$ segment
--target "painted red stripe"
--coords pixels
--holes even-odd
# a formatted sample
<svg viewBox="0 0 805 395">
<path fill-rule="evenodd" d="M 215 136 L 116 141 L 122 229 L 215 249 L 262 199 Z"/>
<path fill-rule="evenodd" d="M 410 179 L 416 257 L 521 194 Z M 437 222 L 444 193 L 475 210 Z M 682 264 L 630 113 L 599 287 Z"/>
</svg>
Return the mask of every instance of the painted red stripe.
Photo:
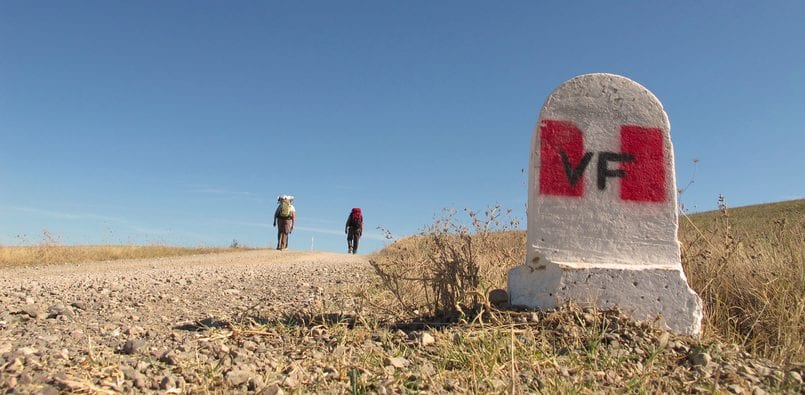
<svg viewBox="0 0 805 395">
<path fill-rule="evenodd" d="M 621 181 L 620 196 L 622 200 L 644 202 L 665 202 L 667 198 L 666 183 L 666 164 L 664 150 L 664 138 L 662 129 L 628 125 L 622 125 L 621 130 L 621 153 L 630 154 L 635 159 L 631 161 L 622 163 L 622 169 L 626 172 Z"/>
<path fill-rule="evenodd" d="M 578 197 L 582 196 L 584 192 L 584 176 L 582 175 L 575 185 L 571 185 L 562 160 L 561 153 L 564 152 L 572 165 L 576 166 L 580 163 L 584 154 L 584 144 L 582 131 L 571 122 L 554 120 L 543 120 L 540 125 L 540 159 L 539 182 L 539 193 L 545 195 L 573 196 Z"/>
</svg>

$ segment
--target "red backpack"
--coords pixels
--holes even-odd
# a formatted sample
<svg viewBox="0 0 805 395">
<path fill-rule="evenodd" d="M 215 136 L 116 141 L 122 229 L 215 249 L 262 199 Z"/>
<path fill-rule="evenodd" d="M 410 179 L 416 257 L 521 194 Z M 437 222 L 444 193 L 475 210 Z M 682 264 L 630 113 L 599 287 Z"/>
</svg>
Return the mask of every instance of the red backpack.
<svg viewBox="0 0 805 395">
<path fill-rule="evenodd" d="M 363 221 L 361 209 L 359 208 L 353 208 L 350 215 L 350 225 L 353 226 L 357 227 L 361 226 Z"/>
</svg>

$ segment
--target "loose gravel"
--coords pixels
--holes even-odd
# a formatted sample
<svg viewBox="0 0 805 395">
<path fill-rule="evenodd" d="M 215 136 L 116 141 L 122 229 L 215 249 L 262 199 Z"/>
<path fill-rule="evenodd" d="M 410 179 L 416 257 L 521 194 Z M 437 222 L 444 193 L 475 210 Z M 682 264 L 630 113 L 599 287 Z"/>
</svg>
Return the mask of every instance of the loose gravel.
<svg viewBox="0 0 805 395">
<path fill-rule="evenodd" d="M 263 250 L 230 253 L 150 259 L 0 269 L 0 391 L 55 393 L 65 391 L 108 392 L 155 391 L 179 393 L 186 388 L 202 388 L 222 377 L 231 387 L 255 390 L 267 384 L 254 379 L 256 371 L 266 370 L 276 349 L 250 341 L 240 347 L 228 347 L 204 338 L 201 329 L 220 327 L 235 320 L 286 316 L 324 304 L 349 306 L 351 300 L 338 291 L 364 282 L 373 273 L 365 257 L 345 254 Z M 275 385 L 262 388 L 263 392 L 281 389 Z M 215 370 L 226 359 L 227 370 Z M 175 369 L 179 365 L 198 369 Z"/>
</svg>

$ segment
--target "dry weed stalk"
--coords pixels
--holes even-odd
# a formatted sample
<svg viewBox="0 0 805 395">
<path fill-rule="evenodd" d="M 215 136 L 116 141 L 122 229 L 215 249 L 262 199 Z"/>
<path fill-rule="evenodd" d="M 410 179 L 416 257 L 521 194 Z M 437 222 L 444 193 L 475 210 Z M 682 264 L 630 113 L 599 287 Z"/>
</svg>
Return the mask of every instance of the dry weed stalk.
<svg viewBox="0 0 805 395">
<path fill-rule="evenodd" d="M 525 242 L 522 233 L 510 232 L 520 224 L 510 210 L 505 210 L 498 204 L 481 214 L 467 209 L 463 210 L 467 215 L 466 222 L 459 219 L 457 210 L 447 210 L 419 235 L 395 243 L 374 256 L 370 261 L 386 288 L 390 291 L 400 308 L 401 315 L 416 316 L 428 315 L 450 320 L 479 312 L 484 304 L 483 295 L 491 288 L 505 286 L 505 277 L 509 268 L 522 262 Z"/>
</svg>

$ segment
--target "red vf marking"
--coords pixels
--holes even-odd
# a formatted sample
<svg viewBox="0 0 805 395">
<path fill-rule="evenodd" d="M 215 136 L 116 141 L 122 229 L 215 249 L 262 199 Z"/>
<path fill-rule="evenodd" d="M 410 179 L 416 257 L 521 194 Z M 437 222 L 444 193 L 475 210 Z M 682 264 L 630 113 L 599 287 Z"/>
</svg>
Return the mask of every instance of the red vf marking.
<svg viewBox="0 0 805 395">
<path fill-rule="evenodd" d="M 621 128 L 621 151 L 634 156 L 634 161 L 622 163 L 622 167 L 625 173 L 621 183 L 620 197 L 624 200 L 646 202 L 664 202 L 666 198 L 666 180 L 662 130 L 658 128 L 649 128 L 624 124 Z"/>
<path fill-rule="evenodd" d="M 562 159 L 564 153 L 567 162 L 577 164 L 581 163 L 585 154 L 582 131 L 571 122 L 552 120 L 542 120 L 540 127 L 540 169 L 539 180 L 541 193 L 549 195 L 575 196 L 580 197 L 584 192 L 584 181 L 583 172 L 571 183 L 572 177 L 568 176 Z"/>
<path fill-rule="evenodd" d="M 620 196 L 622 200 L 645 202 L 662 202 L 666 201 L 664 144 L 662 129 L 628 125 L 621 125 L 621 152 L 598 151 L 597 170 L 597 186 L 599 190 L 605 190 L 608 178 L 621 178 Z M 584 174 L 595 153 L 584 151 L 583 132 L 571 122 L 554 120 L 543 120 L 540 125 L 540 194 L 562 196 L 581 197 L 584 193 Z M 610 166 L 616 166 L 620 162 L 620 168 Z"/>
</svg>

